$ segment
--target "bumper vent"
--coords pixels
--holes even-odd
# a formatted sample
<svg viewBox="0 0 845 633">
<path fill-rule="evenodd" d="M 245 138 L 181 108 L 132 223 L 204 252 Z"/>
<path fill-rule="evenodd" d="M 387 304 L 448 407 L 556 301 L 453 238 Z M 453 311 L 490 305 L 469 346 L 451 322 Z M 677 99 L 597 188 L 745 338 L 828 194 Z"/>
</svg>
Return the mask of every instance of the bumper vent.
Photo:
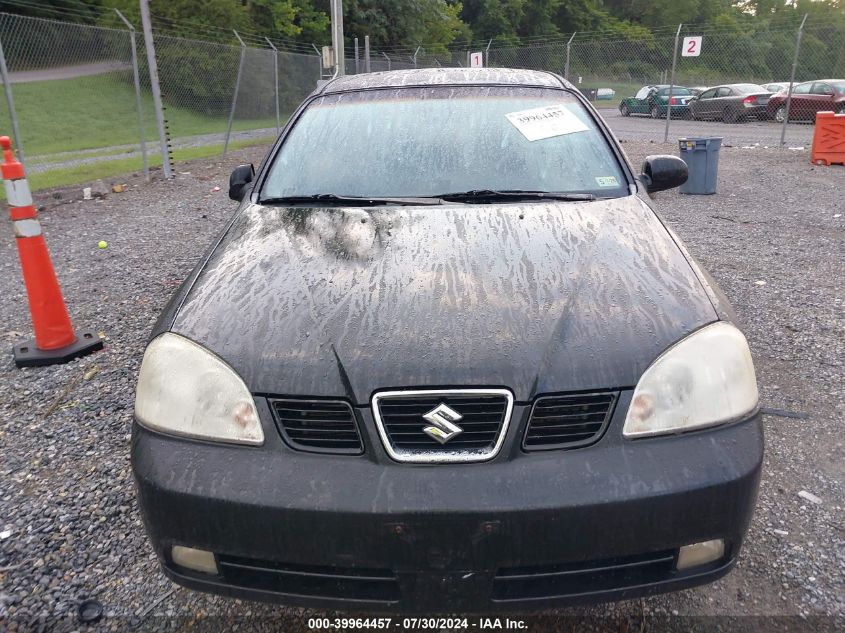
<svg viewBox="0 0 845 633">
<path fill-rule="evenodd" d="M 494 579 L 492 597 L 494 601 L 501 602 L 557 598 L 640 586 L 667 580 L 674 576 L 675 549 L 643 555 L 562 565 L 505 569 L 499 570 Z"/>
<path fill-rule="evenodd" d="M 387 392 L 374 395 L 373 400 L 374 411 L 380 434 L 391 457 L 399 461 L 418 462 L 479 461 L 493 457 L 499 450 L 508 424 L 512 409 L 512 396 L 508 390 L 450 390 L 444 391 Z M 447 418 L 458 427 L 460 431 L 447 430 L 448 437 L 442 443 L 423 430 L 437 424 L 426 417 L 445 404 Z"/>
<path fill-rule="evenodd" d="M 353 411 L 348 403 L 341 401 L 318 401 L 271 399 L 270 404 L 279 428 L 286 442 L 294 449 L 312 452 L 349 454 L 362 454 L 363 447 Z"/>
<path fill-rule="evenodd" d="M 526 451 L 582 447 L 598 441 L 609 423 L 617 396 L 616 392 L 575 394 L 541 397 L 535 401 L 523 442 L 523 447 Z"/>
<path fill-rule="evenodd" d="M 373 602 L 390 603 L 397 602 L 400 597 L 399 584 L 392 571 L 285 564 L 267 561 L 220 555 L 218 561 L 221 575 L 226 583 L 236 586 L 278 594 L 317 598 L 326 598 L 351 602 Z"/>
</svg>

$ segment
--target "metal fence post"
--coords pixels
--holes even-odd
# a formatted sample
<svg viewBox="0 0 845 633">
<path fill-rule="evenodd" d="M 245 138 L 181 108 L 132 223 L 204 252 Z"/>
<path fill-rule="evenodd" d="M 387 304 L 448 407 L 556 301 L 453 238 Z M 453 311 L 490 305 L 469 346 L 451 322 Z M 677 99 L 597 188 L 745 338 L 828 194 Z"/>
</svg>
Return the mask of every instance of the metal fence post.
<svg viewBox="0 0 845 633">
<path fill-rule="evenodd" d="M 15 145 L 17 153 L 18 159 L 26 168 L 24 157 L 24 152 L 12 93 L 12 89 L 5 57 L 1 41 L 0 44 L 0 76 L 1 74 L 10 117 Z"/>
<path fill-rule="evenodd" d="M 317 56 L 319 69 L 318 81 L 322 81 L 323 77 L 323 61 L 322 52 L 318 49 L 316 45 L 312 43 L 311 46 L 315 51 Z"/>
<path fill-rule="evenodd" d="M 149 181 L 149 163 L 146 148 L 140 83 L 139 72 L 136 49 L 136 33 L 134 27 L 117 8 L 113 8 L 115 12 L 128 28 L 130 36 L 132 60 L 136 103 L 136 107 L 138 112 L 140 141 L 140 147 L 142 155 L 144 175 L 145 179 Z"/>
<path fill-rule="evenodd" d="M 159 134 L 163 173 L 166 179 L 172 178 L 172 171 L 166 130 L 164 120 L 158 72 L 150 19 L 148 0 L 140 0 L 141 17 L 152 93 Z"/>
<path fill-rule="evenodd" d="M 364 41 L 364 62 L 365 72 L 367 73 L 371 72 L 370 44 L 370 36 L 365 34 Z"/>
<path fill-rule="evenodd" d="M 331 26 L 332 44 L 335 67 L 334 77 L 346 75 L 345 68 L 344 29 L 342 0 L 330 0 Z"/>
<path fill-rule="evenodd" d="M 808 14 L 805 14 L 798 31 L 796 41 L 795 51 L 791 71 L 790 80 L 785 109 L 784 119 L 782 125 L 780 144 L 781 146 L 785 144 L 785 135 L 790 112 L 793 87 L 799 54 L 803 30 Z"/>
<path fill-rule="evenodd" d="M 359 44 L 358 39 L 356 36 L 354 39 L 354 49 L 355 71 L 355 75 L 360 74 L 360 67 L 359 48 Z"/>
<path fill-rule="evenodd" d="M 422 46 L 418 46 L 415 51 L 411 59 L 412 59 L 413 64 L 415 69 L 417 68 L 417 55 L 419 52 Z"/>
<path fill-rule="evenodd" d="M 382 55 L 387 59 L 388 67 L 388 71 L 391 70 L 391 61 L 388 55 L 384 52 L 382 52 Z"/>
<path fill-rule="evenodd" d="M 240 43 L 241 49 L 239 62 L 234 91 L 232 99 L 232 103 L 225 140 L 224 142 L 223 155 L 227 153 L 235 111 L 236 110 L 238 93 L 244 61 L 246 48 L 245 44 L 237 32 L 233 30 L 236 37 Z"/>
<path fill-rule="evenodd" d="M 577 33 L 577 31 L 572 34 L 567 43 L 566 48 L 566 54 L 565 67 L 564 78 L 569 82 L 570 76 L 570 59 L 571 45 Z"/>
<path fill-rule="evenodd" d="M 277 49 L 269 39 L 266 36 L 265 39 L 273 51 L 274 61 L 274 84 L 275 106 L 275 113 L 277 133 L 278 135 L 280 132 L 279 96 L 279 86 L 278 63 L 278 53 Z"/>
<path fill-rule="evenodd" d="M 670 87 L 667 99 L 667 109 L 666 122 L 664 136 L 664 143 L 668 141 L 669 129 L 669 125 L 671 117 L 671 101 L 674 87 L 675 73 L 677 58 L 677 52 L 680 32 L 683 24 L 679 24 L 676 34 L 673 52 L 673 58 L 670 82 Z"/>
</svg>

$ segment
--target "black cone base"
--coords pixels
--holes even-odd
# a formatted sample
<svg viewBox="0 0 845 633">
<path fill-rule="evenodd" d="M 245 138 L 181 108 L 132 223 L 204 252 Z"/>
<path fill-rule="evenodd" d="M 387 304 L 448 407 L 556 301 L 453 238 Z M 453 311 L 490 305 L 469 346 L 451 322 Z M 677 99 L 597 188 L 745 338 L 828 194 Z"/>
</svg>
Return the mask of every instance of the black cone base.
<svg viewBox="0 0 845 633">
<path fill-rule="evenodd" d="M 77 338 L 75 342 L 67 346 L 52 350 L 41 350 L 37 348 L 34 339 L 17 344 L 13 347 L 14 360 L 17 367 L 45 366 L 65 363 L 103 348 L 103 342 L 96 331 L 86 331 L 75 332 Z"/>
</svg>

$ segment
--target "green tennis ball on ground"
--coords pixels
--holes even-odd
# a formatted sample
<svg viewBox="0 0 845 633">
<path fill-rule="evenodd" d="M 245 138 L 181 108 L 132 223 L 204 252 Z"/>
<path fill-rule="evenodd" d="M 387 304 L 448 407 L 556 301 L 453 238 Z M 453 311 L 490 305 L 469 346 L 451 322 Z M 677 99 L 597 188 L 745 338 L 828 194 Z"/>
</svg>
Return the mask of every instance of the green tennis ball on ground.
<svg viewBox="0 0 845 633">
<path fill-rule="evenodd" d="M 98 243 L 99 250 L 100 249 L 106 249 L 108 245 L 106 241 L 102 240 Z"/>
</svg>

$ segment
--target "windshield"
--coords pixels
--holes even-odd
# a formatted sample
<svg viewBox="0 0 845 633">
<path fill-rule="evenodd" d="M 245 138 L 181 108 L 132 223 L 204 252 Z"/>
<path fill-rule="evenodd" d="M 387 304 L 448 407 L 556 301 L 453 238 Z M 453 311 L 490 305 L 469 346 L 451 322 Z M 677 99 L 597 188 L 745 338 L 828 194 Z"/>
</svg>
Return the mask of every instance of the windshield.
<svg viewBox="0 0 845 633">
<path fill-rule="evenodd" d="M 834 91 L 841 93 L 845 93 L 845 82 L 829 82 L 831 86 L 836 90 Z"/>
<path fill-rule="evenodd" d="M 311 103 L 296 122 L 273 161 L 261 193 L 263 199 L 331 194 L 364 197 L 435 197 L 445 193 L 479 190 L 520 190 L 593 194 L 600 197 L 616 197 L 629 194 L 623 170 L 606 139 L 577 99 L 566 91 L 517 87 L 485 87 L 469 86 L 374 90 L 322 96 Z M 527 112 L 540 108 L 551 108 L 542 112 Z"/>
</svg>

